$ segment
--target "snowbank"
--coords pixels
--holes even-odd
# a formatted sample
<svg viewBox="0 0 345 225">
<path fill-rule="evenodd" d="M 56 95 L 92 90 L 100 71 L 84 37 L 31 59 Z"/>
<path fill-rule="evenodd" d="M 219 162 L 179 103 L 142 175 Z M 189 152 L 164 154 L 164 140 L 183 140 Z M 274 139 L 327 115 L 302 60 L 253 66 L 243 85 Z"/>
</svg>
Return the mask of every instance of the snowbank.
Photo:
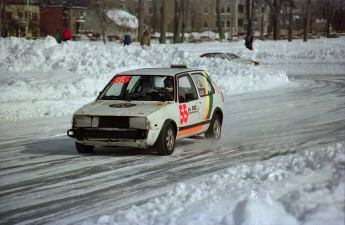
<svg viewBox="0 0 345 225">
<path fill-rule="evenodd" d="M 14 38 L 0 39 L 1 50 L 0 61 L 1 82 L 0 87 L 2 91 L 0 98 L 0 121 L 67 115 L 72 113 L 83 104 L 94 99 L 104 86 L 116 73 L 131 69 L 146 67 L 168 67 L 172 64 L 185 64 L 189 67 L 205 69 L 220 86 L 226 95 L 254 91 L 258 91 L 281 86 L 287 84 L 288 80 L 285 72 L 230 62 L 219 59 L 207 59 L 198 57 L 185 50 L 180 46 L 168 45 L 154 45 L 149 48 L 143 49 L 138 45 L 132 45 L 128 47 L 124 47 L 118 44 L 110 44 L 106 45 L 92 42 L 69 42 L 58 45 L 53 37 L 48 37 L 43 40 L 29 40 Z"/>
<path fill-rule="evenodd" d="M 200 182 L 190 184 L 186 183 L 178 183 L 173 190 L 142 205 L 134 206 L 111 215 L 105 215 L 94 221 L 89 220 L 83 223 L 84 225 L 93 224 L 147 224 L 195 224 L 200 225 L 219 224 L 252 225 L 256 224 L 265 225 L 273 224 L 286 225 L 308 224 L 313 225 L 328 224 L 332 225 L 343 224 L 345 218 L 343 210 L 344 205 L 345 185 L 344 175 L 345 167 L 345 142 L 309 149 L 289 155 L 277 157 L 250 165 L 242 165 L 230 168 L 222 172 L 212 175 Z M 328 218 L 333 218 L 330 222 Z"/>
</svg>

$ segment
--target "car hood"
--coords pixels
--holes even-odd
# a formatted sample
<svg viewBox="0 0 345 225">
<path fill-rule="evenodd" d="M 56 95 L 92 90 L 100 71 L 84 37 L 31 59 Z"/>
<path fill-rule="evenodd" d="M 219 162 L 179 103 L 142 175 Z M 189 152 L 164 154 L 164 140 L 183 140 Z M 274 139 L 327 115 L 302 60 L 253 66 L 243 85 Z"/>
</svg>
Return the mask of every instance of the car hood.
<svg viewBox="0 0 345 225">
<path fill-rule="evenodd" d="M 75 114 L 83 115 L 106 116 L 146 116 L 158 110 L 169 103 L 163 102 L 141 102 L 131 101 L 133 102 L 125 101 L 116 101 L 104 100 L 102 101 L 95 101 L 83 106 L 78 110 L 77 110 Z"/>
</svg>

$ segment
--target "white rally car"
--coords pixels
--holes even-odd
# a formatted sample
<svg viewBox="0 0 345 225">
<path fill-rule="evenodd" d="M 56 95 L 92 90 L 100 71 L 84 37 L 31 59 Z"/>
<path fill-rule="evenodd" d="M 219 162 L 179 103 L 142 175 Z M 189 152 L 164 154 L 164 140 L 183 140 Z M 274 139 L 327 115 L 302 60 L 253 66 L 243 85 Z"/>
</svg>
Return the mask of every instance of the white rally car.
<svg viewBox="0 0 345 225">
<path fill-rule="evenodd" d="M 99 95 L 96 100 L 84 106 L 76 111 L 73 116 L 72 129 L 67 131 L 67 135 L 75 140 L 76 148 L 79 153 L 91 153 L 95 146 L 125 146 L 143 148 L 155 147 L 159 155 L 169 155 L 173 153 L 176 140 L 204 134 L 206 138 L 220 139 L 222 128 L 224 99 L 221 91 L 204 70 L 196 69 L 189 69 L 184 66 L 174 66 L 170 68 L 162 68 L 140 69 L 122 72 L 114 76 Z"/>
</svg>

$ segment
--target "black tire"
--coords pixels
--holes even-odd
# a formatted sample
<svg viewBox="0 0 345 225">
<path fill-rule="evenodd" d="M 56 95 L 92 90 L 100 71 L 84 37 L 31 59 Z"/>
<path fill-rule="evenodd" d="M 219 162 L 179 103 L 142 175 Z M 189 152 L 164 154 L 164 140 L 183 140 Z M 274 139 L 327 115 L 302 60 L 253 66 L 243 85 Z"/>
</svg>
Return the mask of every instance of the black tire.
<svg viewBox="0 0 345 225">
<path fill-rule="evenodd" d="M 206 132 L 205 135 L 206 138 L 210 139 L 219 140 L 221 136 L 221 127 L 222 125 L 220 117 L 218 114 L 215 114 L 212 119 L 210 126 Z"/>
<path fill-rule="evenodd" d="M 173 153 L 175 146 L 176 136 L 176 132 L 174 126 L 170 123 L 169 123 L 164 126 L 158 139 L 155 146 L 159 155 L 170 155 Z"/>
<path fill-rule="evenodd" d="M 77 148 L 78 153 L 92 153 L 94 149 L 94 146 L 88 145 L 84 145 L 77 142 L 75 142 L 76 150 Z"/>
</svg>

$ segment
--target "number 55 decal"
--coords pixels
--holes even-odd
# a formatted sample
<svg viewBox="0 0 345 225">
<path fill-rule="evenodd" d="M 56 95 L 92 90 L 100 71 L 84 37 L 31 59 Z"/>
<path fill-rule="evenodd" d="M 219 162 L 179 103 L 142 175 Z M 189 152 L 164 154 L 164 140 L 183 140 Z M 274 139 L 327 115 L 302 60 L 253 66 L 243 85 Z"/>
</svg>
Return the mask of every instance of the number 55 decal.
<svg viewBox="0 0 345 225">
<path fill-rule="evenodd" d="M 181 104 L 180 106 L 179 104 L 180 120 L 180 124 L 182 124 L 187 123 L 188 119 L 188 114 L 187 105 L 185 104 Z"/>
</svg>

